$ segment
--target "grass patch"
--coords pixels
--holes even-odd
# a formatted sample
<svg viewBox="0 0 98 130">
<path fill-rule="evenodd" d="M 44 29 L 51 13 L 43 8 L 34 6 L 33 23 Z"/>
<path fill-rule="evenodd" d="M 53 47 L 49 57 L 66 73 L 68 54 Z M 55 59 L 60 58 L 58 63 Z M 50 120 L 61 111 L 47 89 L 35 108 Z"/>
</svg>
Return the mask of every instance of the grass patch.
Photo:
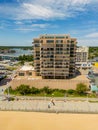
<svg viewBox="0 0 98 130">
<path fill-rule="evenodd" d="M 39 88 L 31 87 L 30 87 L 27 85 L 21 84 L 23 85 L 18 86 L 16 89 L 12 89 L 12 87 L 9 88 L 9 92 L 10 94 L 18 96 L 33 96 L 38 97 L 36 96 L 45 97 L 74 97 L 72 98 L 77 97 L 85 97 L 86 99 L 87 95 L 84 90 L 84 88 L 86 87 L 82 85 L 84 84 L 80 84 L 80 87 L 78 92 L 78 90 L 68 89 L 70 90 L 56 89 L 52 89 L 47 86 L 44 87 L 40 89 Z M 5 91 L 6 94 L 8 92 L 7 88 Z M 84 87 L 83 89 L 80 89 L 80 88 Z M 91 95 L 92 98 L 94 95 Z"/>
<path fill-rule="evenodd" d="M 90 103 L 98 103 L 98 101 L 95 101 L 89 100 Z"/>
</svg>

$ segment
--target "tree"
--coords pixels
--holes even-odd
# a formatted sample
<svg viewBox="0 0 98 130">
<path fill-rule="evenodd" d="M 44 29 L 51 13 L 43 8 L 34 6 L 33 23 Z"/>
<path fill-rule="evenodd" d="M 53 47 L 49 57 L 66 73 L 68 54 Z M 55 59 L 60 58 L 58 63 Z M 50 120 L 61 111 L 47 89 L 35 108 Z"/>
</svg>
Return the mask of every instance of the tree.
<svg viewBox="0 0 98 130">
<path fill-rule="evenodd" d="M 45 87 L 41 89 L 40 88 L 40 92 L 44 93 L 45 94 L 52 94 L 52 91 L 54 90 L 51 89 L 47 86 Z"/>
<path fill-rule="evenodd" d="M 82 95 L 86 94 L 87 88 L 88 87 L 84 84 L 82 83 L 78 83 L 80 84 L 77 84 L 76 90 L 77 94 Z"/>
<path fill-rule="evenodd" d="M 23 65 L 24 65 L 24 61 L 21 61 L 20 64 Z"/>
<path fill-rule="evenodd" d="M 71 89 L 67 90 L 67 93 L 70 94 L 70 95 L 75 93 L 75 90 Z"/>
<path fill-rule="evenodd" d="M 21 94 L 23 95 L 30 94 L 31 91 L 29 86 L 27 85 L 22 85 L 24 84 L 20 85 L 20 86 L 16 88 L 16 92 L 17 91 Z"/>
<path fill-rule="evenodd" d="M 31 89 L 31 93 L 34 94 L 39 94 L 40 92 L 38 88 L 32 87 Z"/>
<path fill-rule="evenodd" d="M 19 56 L 18 60 L 21 61 L 33 61 L 33 55 L 22 55 L 24 56 Z"/>
</svg>

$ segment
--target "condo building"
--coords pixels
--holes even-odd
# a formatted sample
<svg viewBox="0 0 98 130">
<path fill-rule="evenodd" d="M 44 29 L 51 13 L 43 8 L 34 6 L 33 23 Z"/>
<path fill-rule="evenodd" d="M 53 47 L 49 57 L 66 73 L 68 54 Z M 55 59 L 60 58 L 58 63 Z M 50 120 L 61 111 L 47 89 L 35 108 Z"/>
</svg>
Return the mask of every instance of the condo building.
<svg viewBox="0 0 98 130">
<path fill-rule="evenodd" d="M 88 62 L 88 54 L 89 48 L 84 46 L 78 46 L 76 52 L 76 67 L 78 68 L 87 69 L 88 67 L 88 69 L 92 67 L 91 63 Z"/>
<path fill-rule="evenodd" d="M 88 62 L 88 52 L 89 48 L 88 47 L 80 46 L 78 48 L 77 46 L 76 55 L 76 62 L 81 62 L 79 63 Z"/>
<path fill-rule="evenodd" d="M 72 77 L 75 75 L 75 70 L 76 52 L 76 48 L 77 42 L 76 38 L 71 38 L 70 35 L 62 34 L 46 34 L 44 35 L 40 35 L 39 38 L 35 38 L 33 39 L 34 49 L 34 68 L 36 76 L 42 76 L 43 79 L 64 79 Z"/>
</svg>

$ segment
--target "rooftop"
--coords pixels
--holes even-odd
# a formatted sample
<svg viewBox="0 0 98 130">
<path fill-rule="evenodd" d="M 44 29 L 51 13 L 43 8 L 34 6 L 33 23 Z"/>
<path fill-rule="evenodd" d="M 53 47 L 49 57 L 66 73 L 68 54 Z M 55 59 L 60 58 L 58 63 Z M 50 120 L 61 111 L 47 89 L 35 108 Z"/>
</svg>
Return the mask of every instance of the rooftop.
<svg viewBox="0 0 98 130">
<path fill-rule="evenodd" d="M 25 71 L 34 70 L 34 67 L 27 65 L 29 66 L 24 65 L 20 70 Z"/>
<path fill-rule="evenodd" d="M 89 48 L 85 46 L 79 46 L 76 51 L 77 52 L 88 52 Z"/>
</svg>

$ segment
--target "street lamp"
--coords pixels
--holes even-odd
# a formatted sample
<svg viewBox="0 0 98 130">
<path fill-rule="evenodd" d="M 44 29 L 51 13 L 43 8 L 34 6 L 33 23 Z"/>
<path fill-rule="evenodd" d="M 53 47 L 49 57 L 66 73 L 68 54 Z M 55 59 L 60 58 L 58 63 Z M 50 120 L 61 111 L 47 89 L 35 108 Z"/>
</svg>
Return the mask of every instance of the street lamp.
<svg viewBox="0 0 98 130">
<path fill-rule="evenodd" d="M 10 85 L 8 83 L 10 82 L 7 82 L 7 97 L 9 101 L 10 94 L 9 89 L 10 89 Z M 11 80 L 14 80 L 12 79 L 14 78 L 10 77 Z"/>
<path fill-rule="evenodd" d="M 9 86 L 7 81 L 7 96 L 9 100 Z"/>
<path fill-rule="evenodd" d="M 66 102 L 66 94 L 65 92 L 64 98 L 64 102 Z"/>
<path fill-rule="evenodd" d="M 88 93 L 87 95 L 87 103 L 88 101 Z"/>
<path fill-rule="evenodd" d="M 46 102 L 46 92 L 44 95 L 44 99 Z"/>
</svg>

